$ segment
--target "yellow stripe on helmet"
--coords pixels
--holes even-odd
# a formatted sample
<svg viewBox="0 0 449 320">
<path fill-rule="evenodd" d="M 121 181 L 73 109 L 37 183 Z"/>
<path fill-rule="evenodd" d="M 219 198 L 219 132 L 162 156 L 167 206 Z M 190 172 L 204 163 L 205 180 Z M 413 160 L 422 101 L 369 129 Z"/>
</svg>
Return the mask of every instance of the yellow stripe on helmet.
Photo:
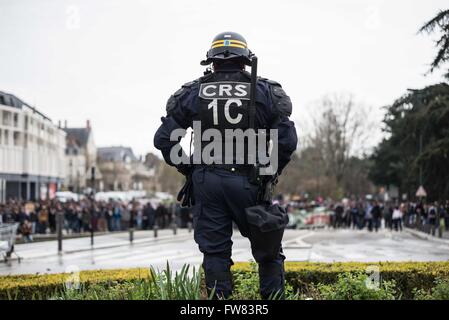
<svg viewBox="0 0 449 320">
<path fill-rule="evenodd" d="M 230 44 L 226 46 L 231 47 L 235 47 L 239 48 L 246 49 L 246 47 L 242 45 L 236 44 Z M 213 48 L 223 47 L 226 45 L 222 44 L 217 44 L 215 45 L 214 45 L 210 48 L 214 49 Z"/>
<path fill-rule="evenodd" d="M 229 39 L 229 42 L 239 44 L 246 47 L 247 45 L 246 43 L 242 41 Z M 212 42 L 212 46 L 213 45 L 220 43 L 224 43 L 226 41 L 224 40 L 219 40 Z"/>
</svg>

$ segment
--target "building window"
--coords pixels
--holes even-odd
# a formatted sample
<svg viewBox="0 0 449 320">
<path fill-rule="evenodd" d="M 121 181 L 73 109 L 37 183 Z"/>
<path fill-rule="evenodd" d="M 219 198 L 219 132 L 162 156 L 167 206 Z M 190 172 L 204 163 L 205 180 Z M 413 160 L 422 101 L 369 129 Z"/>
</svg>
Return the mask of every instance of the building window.
<svg viewBox="0 0 449 320">
<path fill-rule="evenodd" d="M 8 144 L 9 146 L 9 132 L 10 131 L 6 130 L 4 132 L 4 142 L 3 144 L 7 146 Z"/>
<path fill-rule="evenodd" d="M 13 121 L 14 127 L 18 127 L 19 120 L 19 116 L 18 113 L 13 113 Z"/>
<path fill-rule="evenodd" d="M 25 148 L 28 148 L 28 138 L 29 140 L 28 135 L 26 132 L 23 136 L 24 138 L 24 142 L 23 144 Z"/>
<path fill-rule="evenodd" d="M 2 113 L 3 115 L 3 125 L 8 126 L 11 124 L 11 113 L 7 111 L 4 110 Z"/>
<path fill-rule="evenodd" d="M 20 146 L 21 144 L 21 136 L 20 132 L 13 132 L 13 140 L 14 146 Z"/>
</svg>

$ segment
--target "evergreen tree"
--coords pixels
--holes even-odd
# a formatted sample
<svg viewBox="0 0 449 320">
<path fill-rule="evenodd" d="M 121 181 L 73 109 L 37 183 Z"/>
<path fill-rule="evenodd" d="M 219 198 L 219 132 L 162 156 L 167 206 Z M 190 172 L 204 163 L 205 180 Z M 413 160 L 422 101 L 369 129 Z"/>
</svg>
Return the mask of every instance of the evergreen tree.
<svg viewBox="0 0 449 320">
<path fill-rule="evenodd" d="M 435 32 L 440 34 L 440 38 L 436 42 L 436 46 L 438 49 L 437 55 L 436 55 L 431 64 L 430 72 L 432 72 L 436 69 L 440 68 L 442 64 L 443 64 L 449 60 L 449 10 L 441 10 L 436 16 L 426 23 L 421 27 L 420 32 L 425 32 L 429 34 Z M 445 73 L 445 77 L 449 79 L 449 72 Z"/>
<path fill-rule="evenodd" d="M 379 144 L 372 157 L 373 164 L 369 176 L 374 182 L 381 185 L 396 185 L 400 190 L 412 196 L 419 185 L 424 184 L 430 199 L 441 200 L 449 199 L 449 84 L 441 83 L 418 90 L 409 90 L 409 93 L 394 102 L 391 106 L 387 107 L 387 111 L 384 121 L 387 137 Z M 442 67 L 443 64 L 449 60 L 449 10 L 441 10 L 437 15 L 421 27 L 419 32 L 438 33 L 441 37 L 436 41 L 437 53 L 430 65 L 430 72 Z M 449 72 L 446 70 L 445 77 L 449 80 Z"/>
<path fill-rule="evenodd" d="M 382 185 L 392 184 L 398 186 L 401 192 L 413 195 L 420 183 L 421 178 L 430 199 L 440 200 L 449 199 L 449 85 L 445 83 L 433 85 L 420 90 L 411 90 L 408 94 L 394 102 L 387 110 L 384 120 L 386 133 L 389 137 L 383 140 L 372 155 L 373 166 L 370 172 L 371 179 L 376 183 Z"/>
</svg>

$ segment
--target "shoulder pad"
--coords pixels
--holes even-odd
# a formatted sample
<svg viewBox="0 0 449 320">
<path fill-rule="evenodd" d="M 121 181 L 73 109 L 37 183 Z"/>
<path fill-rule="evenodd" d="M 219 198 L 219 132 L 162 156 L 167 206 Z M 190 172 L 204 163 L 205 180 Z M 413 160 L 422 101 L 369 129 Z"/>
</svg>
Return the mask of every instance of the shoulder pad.
<svg viewBox="0 0 449 320">
<path fill-rule="evenodd" d="M 176 95 L 171 95 L 167 102 L 166 107 L 166 111 L 168 115 L 174 108 L 175 108 L 177 104 L 177 100 L 175 96 Z"/>
<path fill-rule="evenodd" d="M 266 82 L 271 85 L 282 86 L 279 83 L 273 80 L 271 80 L 267 78 L 260 77 L 257 79 L 265 82 Z"/>
<path fill-rule="evenodd" d="M 282 87 L 278 82 L 271 80 L 267 80 L 267 81 L 270 85 L 270 90 L 275 107 L 280 115 L 289 117 L 291 115 L 292 111 L 292 104 L 290 98 L 285 92 Z"/>
<path fill-rule="evenodd" d="M 195 84 L 198 83 L 198 79 L 194 80 L 190 82 L 188 82 L 182 85 L 182 87 L 189 88 Z"/>
<path fill-rule="evenodd" d="M 273 80 L 268 79 L 265 81 L 271 85 L 281 87 L 281 84 Z"/>
<path fill-rule="evenodd" d="M 170 97 L 167 102 L 166 109 L 167 114 L 168 114 L 173 110 L 175 109 L 179 100 L 182 99 L 183 95 L 184 95 L 190 91 L 191 87 L 198 83 L 198 79 L 197 79 L 190 82 L 188 82 L 182 85 L 180 89 L 179 89 L 172 95 Z"/>
<path fill-rule="evenodd" d="M 182 85 L 181 88 L 176 91 L 173 95 L 174 97 L 178 97 L 179 96 L 185 92 L 189 89 L 195 84 L 199 81 L 197 80 L 193 80 L 195 81 L 188 82 Z"/>
</svg>

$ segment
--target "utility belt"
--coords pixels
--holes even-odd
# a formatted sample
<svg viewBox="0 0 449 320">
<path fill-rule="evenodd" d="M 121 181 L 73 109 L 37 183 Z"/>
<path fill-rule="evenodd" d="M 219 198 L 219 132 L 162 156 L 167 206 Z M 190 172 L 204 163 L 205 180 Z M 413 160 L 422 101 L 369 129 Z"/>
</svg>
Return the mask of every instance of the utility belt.
<svg viewBox="0 0 449 320">
<path fill-rule="evenodd" d="M 254 165 L 234 164 L 214 164 L 210 165 L 205 165 L 206 168 L 211 169 L 220 169 L 225 170 L 234 174 L 248 177 L 251 184 L 257 185 L 261 185 L 261 179 L 259 175 L 259 167 Z"/>
<path fill-rule="evenodd" d="M 197 165 L 193 168 L 204 168 L 207 170 L 212 170 L 216 169 L 228 171 L 234 174 L 248 177 L 248 182 L 259 187 L 257 198 L 257 202 L 267 202 L 271 203 L 272 196 L 274 187 L 277 182 L 277 179 L 264 182 L 259 174 L 260 167 L 256 165 L 245 165 L 223 164 L 214 164 L 210 165 Z M 182 207 L 190 206 L 194 205 L 194 201 L 192 191 L 192 174 L 188 174 L 186 177 L 186 182 L 178 194 L 177 200 L 181 202 Z"/>
<path fill-rule="evenodd" d="M 248 165 L 244 165 L 224 164 L 214 164 L 205 166 L 206 168 L 215 169 L 220 169 L 233 173 L 237 175 L 250 176 L 252 169 L 255 166 Z"/>
</svg>

